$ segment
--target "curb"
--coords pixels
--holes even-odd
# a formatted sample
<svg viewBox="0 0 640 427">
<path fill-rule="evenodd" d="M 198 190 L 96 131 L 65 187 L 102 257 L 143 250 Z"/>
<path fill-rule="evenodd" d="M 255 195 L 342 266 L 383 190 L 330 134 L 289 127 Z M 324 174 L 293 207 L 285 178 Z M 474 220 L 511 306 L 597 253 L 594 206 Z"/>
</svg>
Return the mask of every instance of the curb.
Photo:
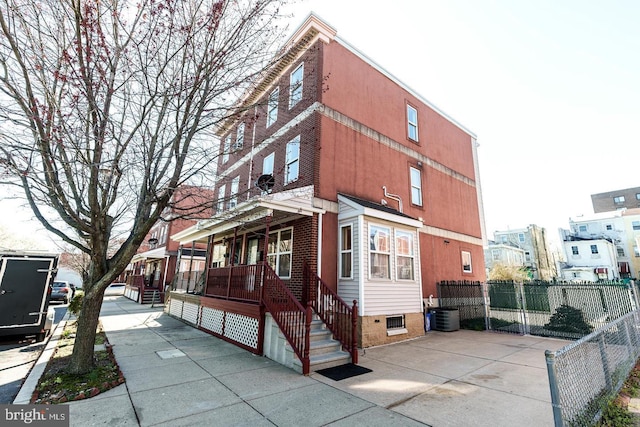
<svg viewBox="0 0 640 427">
<path fill-rule="evenodd" d="M 43 374 L 47 364 L 52 356 L 62 332 L 70 316 L 70 312 L 68 310 L 63 318 L 56 327 L 45 348 L 38 359 L 36 363 L 30 371 L 26 379 L 23 383 L 16 397 L 13 402 L 13 404 L 29 404 L 32 396 L 40 379 Z"/>
</svg>

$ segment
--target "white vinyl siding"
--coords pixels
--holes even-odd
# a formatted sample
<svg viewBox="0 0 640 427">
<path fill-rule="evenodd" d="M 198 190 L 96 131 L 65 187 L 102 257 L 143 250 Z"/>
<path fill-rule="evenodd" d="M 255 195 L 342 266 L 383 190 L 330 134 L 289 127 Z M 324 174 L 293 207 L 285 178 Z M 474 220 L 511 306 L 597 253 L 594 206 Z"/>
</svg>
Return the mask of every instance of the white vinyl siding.
<svg viewBox="0 0 640 427">
<path fill-rule="evenodd" d="M 340 228 L 347 225 L 352 227 L 352 278 L 338 278 L 338 294 L 347 304 L 351 306 L 354 300 L 359 301 L 359 284 L 361 263 L 360 256 L 361 251 L 359 249 L 361 245 L 360 231 L 359 230 L 358 221 L 341 223 Z"/>
</svg>

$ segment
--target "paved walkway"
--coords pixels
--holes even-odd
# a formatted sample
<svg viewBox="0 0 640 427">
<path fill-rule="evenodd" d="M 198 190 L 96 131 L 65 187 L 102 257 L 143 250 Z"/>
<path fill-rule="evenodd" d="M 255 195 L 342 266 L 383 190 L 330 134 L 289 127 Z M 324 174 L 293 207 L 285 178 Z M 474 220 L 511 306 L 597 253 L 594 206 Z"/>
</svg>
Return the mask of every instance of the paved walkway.
<svg viewBox="0 0 640 427">
<path fill-rule="evenodd" d="M 94 398 L 69 403 L 71 426 L 89 426 L 94 425 L 127 426 L 367 426 L 553 426 L 544 350 L 561 348 L 567 341 L 537 337 L 466 331 L 446 332 L 429 332 L 426 336 L 403 343 L 360 350 L 360 364 L 374 371 L 338 382 L 314 373 L 305 377 L 264 357 L 257 356 L 187 325 L 163 313 L 161 309 L 136 304 L 122 297 L 106 298 L 102 308 L 101 321 L 127 382 Z"/>
</svg>

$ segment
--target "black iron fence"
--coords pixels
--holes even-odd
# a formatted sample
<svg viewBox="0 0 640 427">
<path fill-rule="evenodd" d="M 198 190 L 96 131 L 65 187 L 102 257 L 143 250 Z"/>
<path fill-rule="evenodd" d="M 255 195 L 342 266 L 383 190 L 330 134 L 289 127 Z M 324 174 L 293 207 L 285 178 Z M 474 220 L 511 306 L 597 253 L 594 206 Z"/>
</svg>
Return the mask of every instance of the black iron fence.
<svg viewBox="0 0 640 427">
<path fill-rule="evenodd" d="M 524 283 L 509 281 L 490 281 L 486 283 L 463 281 L 448 281 L 438 283 L 438 294 L 441 307 L 459 308 L 460 328 L 480 330 L 486 329 L 501 332 L 549 336 L 572 339 L 578 339 L 638 308 L 637 292 L 633 283 L 609 282 L 590 282 L 576 283 L 535 281 Z"/>
</svg>

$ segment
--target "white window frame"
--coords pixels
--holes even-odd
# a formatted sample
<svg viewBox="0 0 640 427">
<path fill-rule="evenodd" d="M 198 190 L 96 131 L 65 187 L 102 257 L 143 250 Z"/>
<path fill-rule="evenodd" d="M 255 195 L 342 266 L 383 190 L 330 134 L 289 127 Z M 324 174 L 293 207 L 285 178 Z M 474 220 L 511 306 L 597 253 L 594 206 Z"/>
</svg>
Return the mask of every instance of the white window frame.
<svg viewBox="0 0 640 427">
<path fill-rule="evenodd" d="M 217 208 L 216 209 L 218 213 L 224 211 L 225 204 L 224 202 L 226 189 L 226 185 L 224 184 L 219 187 L 218 194 Z"/>
<path fill-rule="evenodd" d="M 234 146 L 234 150 L 241 150 L 243 147 L 244 143 L 245 127 L 245 123 L 240 123 L 237 128 L 236 141 Z"/>
<path fill-rule="evenodd" d="M 286 150 L 285 172 L 285 176 L 284 185 L 297 181 L 299 176 L 300 166 L 300 137 L 299 135 L 287 143 Z"/>
<path fill-rule="evenodd" d="M 414 241 L 414 234 L 410 232 L 402 230 L 395 230 L 395 249 L 396 271 L 396 280 L 401 281 L 415 281 L 415 264 Z M 410 277 L 408 278 L 401 277 L 400 271 L 402 266 L 400 260 L 410 260 Z M 408 244 L 408 253 L 401 253 L 400 250 L 401 246 L 400 242 L 402 237 L 406 237 L 409 239 Z"/>
<path fill-rule="evenodd" d="M 617 204 L 621 204 L 625 203 L 625 196 L 615 196 L 613 199 L 614 203 Z"/>
<path fill-rule="evenodd" d="M 289 102 L 289 109 L 296 105 L 302 98 L 303 91 L 304 69 L 304 63 L 302 63 L 292 71 L 290 75 Z"/>
<path fill-rule="evenodd" d="M 578 246 L 571 246 L 572 254 L 574 256 L 578 256 L 579 254 L 579 250 Z"/>
<path fill-rule="evenodd" d="M 229 159 L 229 154 L 231 147 L 231 137 L 229 134 L 225 139 L 223 145 L 223 150 L 222 163 L 226 163 Z"/>
<path fill-rule="evenodd" d="M 418 116 L 418 112 L 417 108 L 416 108 L 411 105 L 407 103 L 407 107 L 406 111 L 407 117 L 407 137 L 411 140 L 417 142 L 419 141 Z"/>
<path fill-rule="evenodd" d="M 353 279 L 353 228 L 352 224 L 347 224 L 340 227 L 339 243 L 340 247 L 339 267 L 339 275 L 340 279 Z M 349 241 L 349 247 L 346 247 L 345 242 L 345 233 L 346 231 Z M 346 266 L 348 269 L 348 275 L 344 275 Z"/>
<path fill-rule="evenodd" d="M 262 174 L 264 174 L 273 175 L 274 171 L 275 157 L 275 152 L 274 154 L 273 152 L 263 158 Z"/>
<path fill-rule="evenodd" d="M 279 98 L 279 88 L 275 88 L 270 94 L 268 99 L 267 114 L 267 120 L 266 127 L 270 126 L 277 121 L 278 114 Z"/>
<path fill-rule="evenodd" d="M 518 233 L 518 238 L 519 242 L 524 243 L 525 241 L 525 234 L 523 233 Z"/>
<path fill-rule="evenodd" d="M 231 182 L 230 195 L 228 203 L 227 202 L 228 209 L 232 209 L 236 207 L 237 205 L 237 198 L 239 190 L 240 176 L 236 176 Z"/>
<path fill-rule="evenodd" d="M 411 192 L 411 201 L 413 205 L 419 206 L 423 206 L 422 189 L 421 176 L 421 172 L 418 168 L 410 167 Z"/>
<path fill-rule="evenodd" d="M 462 250 L 461 253 L 461 257 L 462 269 L 463 273 L 471 273 L 473 272 L 472 267 L 472 260 L 471 253 L 470 251 Z"/>
<path fill-rule="evenodd" d="M 593 255 L 598 255 L 599 253 L 598 245 L 596 244 L 594 245 L 590 245 L 591 253 Z"/>
<path fill-rule="evenodd" d="M 369 248 L 369 278 L 372 279 L 391 280 L 391 228 L 389 227 L 375 224 L 369 224 L 368 232 Z M 386 233 L 386 248 L 378 246 L 378 242 L 373 239 L 375 239 L 374 232 Z M 374 274 L 373 269 L 374 265 L 381 266 L 381 273 Z M 374 262 L 374 258 L 381 261 L 386 259 L 386 267 L 380 262 Z"/>
<path fill-rule="evenodd" d="M 281 279 L 290 279 L 293 260 L 293 227 L 283 228 L 269 233 L 268 253 L 266 258 L 268 263 Z M 282 275 L 280 269 L 282 267 L 281 260 L 287 256 L 289 257 L 288 274 Z M 290 244 L 288 248 L 283 247 L 282 233 L 290 232 Z M 272 243 L 272 237 L 275 236 L 275 244 Z"/>
</svg>

